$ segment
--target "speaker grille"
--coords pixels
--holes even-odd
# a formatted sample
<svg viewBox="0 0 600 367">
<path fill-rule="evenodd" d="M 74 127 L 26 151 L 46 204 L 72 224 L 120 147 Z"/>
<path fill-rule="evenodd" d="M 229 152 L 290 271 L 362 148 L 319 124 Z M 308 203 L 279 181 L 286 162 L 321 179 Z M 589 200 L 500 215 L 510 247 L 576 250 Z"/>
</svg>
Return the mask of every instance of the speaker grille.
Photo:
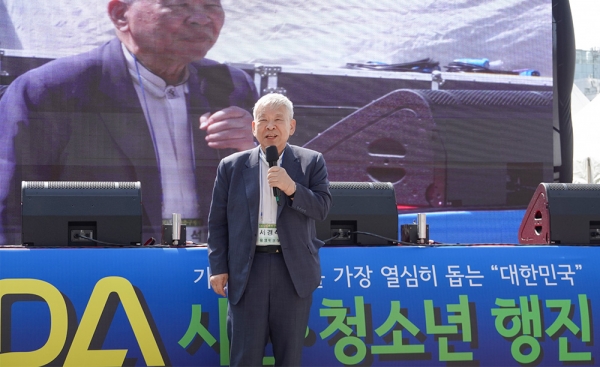
<svg viewBox="0 0 600 367">
<path fill-rule="evenodd" d="M 114 182 L 92 181 L 22 181 L 22 189 L 112 189 L 110 190 L 119 189 L 139 189 L 141 185 L 140 182 Z"/>
<path fill-rule="evenodd" d="M 496 91 L 468 90 L 436 91 L 428 90 L 418 91 L 428 98 L 432 103 L 442 105 L 467 105 L 510 106 L 515 105 L 528 106 L 548 106 L 552 105 L 552 92 L 513 91 Z"/>
<path fill-rule="evenodd" d="M 27 188 L 34 189 L 41 189 L 45 188 L 45 182 L 37 181 L 33 181 L 27 182 L 23 181 L 22 183 L 22 187 L 23 189 Z"/>
<path fill-rule="evenodd" d="M 392 183 L 388 182 L 330 182 L 330 189 L 335 190 L 348 190 L 346 189 L 355 190 L 363 190 L 367 189 L 380 190 L 394 190 Z"/>
<path fill-rule="evenodd" d="M 557 183 L 543 183 L 547 191 L 600 191 L 600 185 L 596 184 L 579 184 Z"/>
</svg>

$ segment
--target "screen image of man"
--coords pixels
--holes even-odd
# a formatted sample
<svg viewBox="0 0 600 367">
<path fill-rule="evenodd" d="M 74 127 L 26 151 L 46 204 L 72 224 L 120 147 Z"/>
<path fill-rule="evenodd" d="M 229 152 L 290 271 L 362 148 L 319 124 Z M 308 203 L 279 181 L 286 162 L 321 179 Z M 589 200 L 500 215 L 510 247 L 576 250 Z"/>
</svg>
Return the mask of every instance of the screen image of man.
<svg viewBox="0 0 600 367">
<path fill-rule="evenodd" d="M 219 0 L 108 0 L 108 13 L 118 37 L 86 53 L 58 59 L 22 75 L 11 84 L 0 100 L 0 244 L 18 244 L 20 239 L 20 181 L 138 181 L 142 182 L 143 238 L 159 238 L 163 221 L 178 212 L 197 242 L 205 242 L 210 194 L 218 161 L 227 155 L 254 147 L 250 110 L 258 96 L 252 80 L 244 71 L 204 58 L 217 40 L 225 19 L 224 11 Z"/>
<path fill-rule="evenodd" d="M 332 201 L 325 162 L 321 153 L 287 144 L 288 138 L 296 131 L 296 122 L 293 118 L 293 105 L 284 95 L 268 94 L 259 99 L 254 108 L 253 133 L 261 146 L 250 150 L 236 153 L 222 160 L 218 168 L 209 217 L 208 254 L 211 271 L 211 286 L 217 294 L 228 297 L 228 331 L 230 339 L 230 360 L 232 366 L 261 366 L 265 348 L 270 337 L 277 366 L 301 366 L 302 350 L 312 299 L 312 294 L 321 282 L 319 251 L 324 243 L 316 238 L 315 221 L 326 219 Z M 274 163 L 269 156 L 274 148 L 275 152 Z"/>
</svg>

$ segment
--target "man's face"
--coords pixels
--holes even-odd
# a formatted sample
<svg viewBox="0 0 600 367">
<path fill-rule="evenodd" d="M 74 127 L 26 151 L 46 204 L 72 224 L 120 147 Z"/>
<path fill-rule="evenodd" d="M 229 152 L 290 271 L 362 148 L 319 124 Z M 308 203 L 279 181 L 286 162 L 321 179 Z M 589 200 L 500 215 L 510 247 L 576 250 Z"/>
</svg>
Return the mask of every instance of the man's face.
<svg viewBox="0 0 600 367">
<path fill-rule="evenodd" d="M 266 107 L 256 112 L 256 119 L 252 123 L 253 134 L 264 150 L 269 146 L 276 145 L 279 153 L 281 154 L 289 138 L 295 131 L 296 122 L 294 119 L 290 119 L 289 114 L 285 106 L 280 106 L 276 108 L 272 107 Z"/>
<path fill-rule="evenodd" d="M 159 55 L 175 58 L 182 62 L 186 63 L 203 58 L 210 49 L 216 42 L 224 22 L 224 12 L 219 0 L 137 0 L 130 5 L 127 14 L 129 30 L 138 48 L 137 53 Z"/>
</svg>

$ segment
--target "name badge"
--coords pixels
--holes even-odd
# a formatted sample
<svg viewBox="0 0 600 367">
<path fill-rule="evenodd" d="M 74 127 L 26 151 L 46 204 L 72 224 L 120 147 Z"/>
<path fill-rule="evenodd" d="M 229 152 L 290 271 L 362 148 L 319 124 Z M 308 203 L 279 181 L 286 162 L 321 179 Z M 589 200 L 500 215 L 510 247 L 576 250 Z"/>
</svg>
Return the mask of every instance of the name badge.
<svg viewBox="0 0 600 367">
<path fill-rule="evenodd" d="M 280 245 L 279 240 L 277 232 L 276 224 L 259 224 L 258 239 L 257 245 Z"/>
</svg>

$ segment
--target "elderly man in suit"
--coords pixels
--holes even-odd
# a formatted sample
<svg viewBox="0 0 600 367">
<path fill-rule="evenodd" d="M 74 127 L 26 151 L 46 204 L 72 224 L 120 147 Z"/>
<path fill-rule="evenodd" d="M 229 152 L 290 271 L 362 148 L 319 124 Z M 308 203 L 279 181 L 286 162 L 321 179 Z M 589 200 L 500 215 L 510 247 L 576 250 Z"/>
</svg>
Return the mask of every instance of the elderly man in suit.
<svg viewBox="0 0 600 367">
<path fill-rule="evenodd" d="M 295 132 L 296 122 L 293 118 L 293 105 L 284 95 L 268 94 L 259 99 L 254 108 L 253 134 L 261 145 L 248 151 L 236 153 L 222 160 L 217 171 L 209 217 L 208 255 L 212 274 L 210 280 L 214 291 L 229 299 L 228 323 L 231 345 L 231 366 L 260 366 L 269 337 L 272 342 L 276 366 L 300 366 L 304 338 L 314 291 L 320 283 L 321 277 L 319 250 L 324 243 L 316 238 L 315 221 L 326 219 L 331 203 L 326 166 L 322 155 L 318 152 L 287 144 L 289 137 Z M 270 167 L 266 159 L 266 151 L 277 148 L 278 164 Z M 278 188 L 279 199 L 275 199 L 273 188 Z"/>
<path fill-rule="evenodd" d="M 143 238 L 160 237 L 163 221 L 176 212 L 188 221 L 188 227 L 199 227 L 198 242 L 205 242 L 210 193 L 220 159 L 234 152 L 255 147 L 251 129 L 252 116 L 249 111 L 258 98 L 252 79 L 243 71 L 205 58 L 206 54 L 216 42 L 226 17 L 219 0 L 107 0 L 108 15 L 115 27 L 117 38 L 88 52 L 55 60 L 21 76 L 12 83 L 0 101 L 0 244 L 17 244 L 20 239 L 20 190 L 22 181 L 141 181 L 143 202 Z"/>
</svg>

